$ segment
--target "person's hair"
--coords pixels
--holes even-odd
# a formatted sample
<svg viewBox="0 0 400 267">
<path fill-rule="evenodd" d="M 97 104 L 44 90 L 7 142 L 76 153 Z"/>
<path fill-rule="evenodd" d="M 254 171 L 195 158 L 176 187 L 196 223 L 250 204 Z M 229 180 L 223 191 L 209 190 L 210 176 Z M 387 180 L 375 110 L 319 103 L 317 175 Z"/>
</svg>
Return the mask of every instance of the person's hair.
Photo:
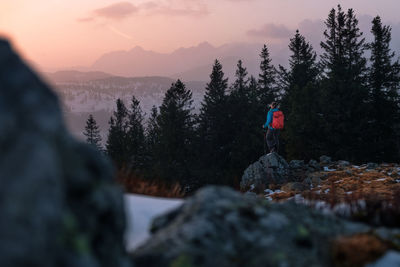
<svg viewBox="0 0 400 267">
<path fill-rule="evenodd" d="M 276 102 L 272 102 L 270 105 L 274 108 L 276 108 L 278 105 L 278 103 Z"/>
</svg>

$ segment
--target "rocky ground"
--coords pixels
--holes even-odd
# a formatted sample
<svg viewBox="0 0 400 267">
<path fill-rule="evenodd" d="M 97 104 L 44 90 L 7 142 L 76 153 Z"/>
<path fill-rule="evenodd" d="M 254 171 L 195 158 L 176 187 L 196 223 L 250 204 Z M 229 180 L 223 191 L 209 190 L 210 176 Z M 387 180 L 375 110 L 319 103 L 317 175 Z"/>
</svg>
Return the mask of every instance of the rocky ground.
<svg viewBox="0 0 400 267">
<path fill-rule="evenodd" d="M 296 203 L 308 205 L 328 213 L 332 212 L 338 215 L 377 225 L 395 226 L 400 224 L 400 164 L 383 164 L 369 163 L 358 166 L 342 160 L 333 162 L 329 157 L 323 156 L 319 162 L 313 160 L 308 163 L 298 160 L 291 161 L 287 166 L 287 178 L 278 183 L 266 181 L 262 182 L 258 179 L 243 191 L 253 192 L 270 200 L 280 202 L 294 199 Z M 277 155 L 271 155 L 267 158 L 275 158 Z M 283 172 L 276 167 L 275 172 Z"/>
</svg>

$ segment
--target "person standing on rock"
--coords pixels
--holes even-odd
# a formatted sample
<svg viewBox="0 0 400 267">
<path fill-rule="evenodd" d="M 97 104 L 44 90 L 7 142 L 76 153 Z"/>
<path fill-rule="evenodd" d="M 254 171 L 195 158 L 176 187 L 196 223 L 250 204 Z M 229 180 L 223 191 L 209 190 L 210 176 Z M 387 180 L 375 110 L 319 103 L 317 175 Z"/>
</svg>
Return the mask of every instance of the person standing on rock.
<svg viewBox="0 0 400 267">
<path fill-rule="evenodd" d="M 266 123 L 263 126 L 264 129 L 267 129 L 266 140 L 270 153 L 276 152 L 277 154 L 279 147 L 279 138 L 280 130 L 283 129 L 284 123 L 284 116 L 282 112 L 278 108 L 278 106 L 276 102 L 272 102 L 269 106 L 270 110 L 268 111 Z"/>
</svg>

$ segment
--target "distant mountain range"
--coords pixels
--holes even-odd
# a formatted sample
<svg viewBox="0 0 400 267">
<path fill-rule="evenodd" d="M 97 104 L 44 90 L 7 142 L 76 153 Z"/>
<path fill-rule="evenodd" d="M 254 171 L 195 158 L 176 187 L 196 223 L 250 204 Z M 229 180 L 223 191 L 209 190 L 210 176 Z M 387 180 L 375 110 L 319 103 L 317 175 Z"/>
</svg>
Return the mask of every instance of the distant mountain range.
<svg viewBox="0 0 400 267">
<path fill-rule="evenodd" d="M 144 49 L 138 46 L 128 51 L 116 51 L 105 54 L 98 59 L 90 68 L 91 71 L 98 71 L 120 76 L 134 77 L 143 76 L 162 76 L 166 77 L 179 78 L 185 81 L 207 81 L 211 72 L 213 63 L 216 59 L 220 60 L 224 67 L 224 71 L 229 78 L 233 79 L 235 73 L 237 61 L 242 58 L 245 67 L 247 67 L 249 74 L 258 76 L 260 60 L 259 55 L 263 46 L 262 44 L 249 44 L 245 43 L 224 45 L 216 48 L 205 41 L 197 46 L 186 48 L 180 48 L 169 54 L 158 53 Z M 288 49 L 279 45 L 269 45 L 270 52 L 275 65 L 284 64 L 288 57 Z"/>
</svg>

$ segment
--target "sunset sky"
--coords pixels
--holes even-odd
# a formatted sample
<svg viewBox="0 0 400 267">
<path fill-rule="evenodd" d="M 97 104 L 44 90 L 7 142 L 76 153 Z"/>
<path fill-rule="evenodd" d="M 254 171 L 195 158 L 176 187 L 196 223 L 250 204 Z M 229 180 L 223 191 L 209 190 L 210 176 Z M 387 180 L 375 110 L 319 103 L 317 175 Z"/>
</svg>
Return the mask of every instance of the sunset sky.
<svg viewBox="0 0 400 267">
<path fill-rule="evenodd" d="M 70 66 L 89 66 L 104 53 L 116 50 L 128 50 L 138 45 L 145 49 L 161 52 L 170 52 L 180 47 L 190 47 L 206 41 L 216 46 L 233 42 L 281 42 L 285 44 L 296 28 L 307 20 L 315 21 L 325 19 L 330 9 L 339 2 L 330 0 L 134 0 L 128 1 L 106 0 L 3 0 L 0 3 L 0 34 L 11 39 L 16 47 L 29 59 L 46 68 L 58 68 Z M 399 24 L 400 20 L 398 14 L 400 7 L 400 0 L 347 0 L 342 2 L 344 8 L 354 8 L 358 16 L 367 15 L 374 16 L 379 14 L 386 23 Z"/>
</svg>

